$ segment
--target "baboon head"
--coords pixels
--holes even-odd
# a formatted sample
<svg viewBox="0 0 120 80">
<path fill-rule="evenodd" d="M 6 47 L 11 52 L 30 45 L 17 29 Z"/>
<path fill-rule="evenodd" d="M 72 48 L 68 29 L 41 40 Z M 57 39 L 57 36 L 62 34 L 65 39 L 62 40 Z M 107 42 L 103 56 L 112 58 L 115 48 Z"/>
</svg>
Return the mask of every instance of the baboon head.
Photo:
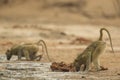
<svg viewBox="0 0 120 80">
<path fill-rule="evenodd" d="M 10 60 L 12 56 L 11 53 L 10 49 L 9 51 L 8 49 L 5 54 L 6 54 L 7 60 Z"/>
<path fill-rule="evenodd" d="M 78 60 L 76 58 L 73 64 L 75 67 L 76 71 L 79 71 L 80 69 L 80 65 Z"/>
</svg>

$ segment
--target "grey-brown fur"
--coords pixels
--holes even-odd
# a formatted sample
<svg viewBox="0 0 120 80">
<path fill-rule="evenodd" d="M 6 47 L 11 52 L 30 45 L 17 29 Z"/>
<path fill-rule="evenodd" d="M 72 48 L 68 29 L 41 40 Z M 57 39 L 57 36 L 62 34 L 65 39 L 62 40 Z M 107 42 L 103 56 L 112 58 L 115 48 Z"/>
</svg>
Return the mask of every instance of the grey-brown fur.
<svg viewBox="0 0 120 80">
<path fill-rule="evenodd" d="M 13 46 L 9 51 L 8 49 L 6 53 L 7 59 L 8 60 L 10 60 L 13 55 L 18 56 L 18 60 L 21 60 L 22 57 L 25 57 L 27 61 L 28 60 L 33 60 L 37 58 L 37 56 L 36 55 L 39 49 L 38 47 L 31 45 L 15 45 L 17 46 Z"/>
<path fill-rule="evenodd" d="M 48 54 L 47 46 L 44 40 L 39 40 L 38 42 L 34 43 L 24 43 L 24 45 L 31 45 L 38 46 L 36 47 L 42 46 L 42 52 L 43 52 L 41 56 L 43 56 L 43 53 L 46 53 L 49 61 L 51 61 L 51 60 Z M 45 50 L 44 51 L 44 49 L 45 49 Z"/>
<path fill-rule="evenodd" d="M 21 60 L 22 57 L 25 57 L 26 58 L 26 60 L 41 60 L 42 56 L 43 56 L 43 53 L 44 51 L 43 51 L 44 46 L 45 46 L 45 50 L 47 50 L 47 48 L 45 42 L 43 40 L 38 41 L 37 43 L 25 43 L 25 44 L 16 45 L 12 47 L 11 49 L 6 51 L 7 60 L 10 60 L 11 59 L 12 55 L 15 55 L 18 56 L 18 60 Z M 36 55 L 39 50 L 39 46 L 42 45 L 42 54 L 41 55 Z M 40 43 L 42 42 L 43 44 Z M 43 45 L 45 45 L 43 46 Z M 47 52 L 47 51 L 46 51 Z M 47 53 L 48 54 L 48 53 Z"/>
<path fill-rule="evenodd" d="M 81 68 L 83 65 L 84 67 L 82 70 L 84 71 L 88 71 L 90 69 L 90 65 L 93 63 L 97 70 L 101 70 L 101 67 L 99 66 L 101 66 L 99 62 L 99 57 L 105 50 L 106 46 L 106 42 L 103 41 L 103 35 L 102 31 L 104 30 L 108 33 L 111 45 L 112 50 L 113 50 L 111 38 L 110 34 L 108 30 L 104 28 L 101 28 L 100 31 L 100 35 L 99 40 L 96 41 L 90 44 L 82 53 L 78 55 L 76 59 L 74 60 L 73 65 L 75 66 L 76 70 L 77 71 L 81 71 Z"/>
</svg>

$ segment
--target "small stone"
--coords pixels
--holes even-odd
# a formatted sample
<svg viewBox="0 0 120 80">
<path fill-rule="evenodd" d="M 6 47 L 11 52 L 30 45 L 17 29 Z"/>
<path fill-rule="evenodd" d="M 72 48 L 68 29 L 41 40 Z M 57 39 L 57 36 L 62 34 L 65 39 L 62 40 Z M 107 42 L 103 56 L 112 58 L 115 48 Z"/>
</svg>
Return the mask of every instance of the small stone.
<svg viewBox="0 0 120 80">
<path fill-rule="evenodd" d="M 120 73 L 117 73 L 117 75 L 120 75 Z"/>
<path fill-rule="evenodd" d="M 109 69 L 102 66 L 100 66 L 101 68 L 101 70 L 107 70 Z"/>
<path fill-rule="evenodd" d="M 81 76 L 81 78 L 87 78 L 85 76 Z"/>
</svg>

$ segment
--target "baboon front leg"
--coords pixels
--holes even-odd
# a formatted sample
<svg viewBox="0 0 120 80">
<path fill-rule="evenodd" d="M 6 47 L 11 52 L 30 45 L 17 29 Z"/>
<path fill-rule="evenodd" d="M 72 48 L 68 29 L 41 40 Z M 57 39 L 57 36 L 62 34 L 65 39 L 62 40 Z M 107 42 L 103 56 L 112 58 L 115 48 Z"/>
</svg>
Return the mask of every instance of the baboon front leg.
<svg viewBox="0 0 120 80">
<path fill-rule="evenodd" d="M 21 56 L 21 51 L 19 51 L 18 54 L 18 60 L 21 60 L 22 54 Z"/>
<path fill-rule="evenodd" d="M 87 61 L 85 65 L 85 71 L 88 72 L 90 65 L 91 64 Z"/>
</svg>

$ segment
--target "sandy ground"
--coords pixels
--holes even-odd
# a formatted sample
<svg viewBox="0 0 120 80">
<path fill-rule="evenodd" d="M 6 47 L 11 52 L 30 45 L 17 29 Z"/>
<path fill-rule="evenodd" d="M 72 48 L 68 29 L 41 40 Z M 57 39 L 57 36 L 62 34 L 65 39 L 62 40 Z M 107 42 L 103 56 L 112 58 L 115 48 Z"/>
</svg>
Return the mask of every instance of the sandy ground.
<svg viewBox="0 0 120 80">
<path fill-rule="evenodd" d="M 114 55 L 111 51 L 109 40 L 106 33 L 104 33 L 104 40 L 108 43 L 107 48 L 105 53 L 101 55 L 100 59 L 101 65 L 108 68 L 108 70 L 104 71 L 97 72 L 91 71 L 87 74 L 85 74 L 86 78 L 82 80 L 91 80 L 89 79 L 96 80 L 119 80 L 120 78 L 120 48 L 119 50 L 120 46 L 119 40 L 120 42 L 120 35 L 119 37 L 120 31 L 119 33 L 120 27 L 114 26 L 110 26 L 90 25 L 71 25 L 45 24 L 13 24 L 3 23 L 1 24 L 0 25 L 0 52 L 1 56 L 5 56 L 4 55 L 5 51 L 15 44 L 18 44 L 24 42 L 35 42 L 41 39 L 45 40 L 46 43 L 48 48 L 49 55 L 53 62 L 55 61 L 58 62 L 65 61 L 63 62 L 69 63 L 73 62 L 73 61 L 76 57 L 79 54 L 92 42 L 98 39 L 99 35 L 99 32 L 100 28 L 104 27 L 108 29 L 110 31 L 113 43 L 113 45 L 115 52 L 115 57 Z M 82 78 L 80 77 L 84 74 L 81 74 L 75 73 L 74 77 L 73 75 L 72 77 L 70 73 L 65 73 L 64 78 L 65 79 L 70 79 L 77 80 Z M 17 60 L 12 59 L 9 63 L 4 57 L 2 62 L 2 57 L 1 57 L 0 68 L 1 66 L 0 71 L 4 71 L 5 66 L 4 68 L 3 64 L 6 63 L 7 66 L 8 62 L 11 66 L 15 66 L 10 64 Z M 40 62 L 38 64 L 42 62 L 43 63 L 45 62 L 49 63 L 48 59 L 47 58 L 45 54 L 44 56 Z M 57 78 L 53 78 L 56 80 L 59 79 L 64 80 L 58 75 L 61 75 L 63 74 L 58 72 L 58 74 Z M 49 76 L 52 74 L 51 72 L 50 74 L 46 74 Z M 48 80 L 48 77 L 44 79 Z M 32 80 L 36 80 L 38 79 L 34 79 Z M 30 64 L 34 64 L 34 61 L 33 63 Z M 71 73 L 74 74 L 74 73 L 75 72 Z"/>
<path fill-rule="evenodd" d="M 22 0 L 18 1 L 14 0 L 1 0 L 0 3 L 0 23 L 7 22 L 19 22 L 23 23 L 26 22 L 35 23 L 41 23 L 39 22 L 46 23 L 55 23 L 60 24 L 58 23 L 67 24 L 77 24 L 81 23 L 88 24 L 100 24 L 113 25 L 120 26 L 120 5 L 120 1 L 118 0 L 99 0 L 101 1 L 95 0 L 56 0 Z"/>
<path fill-rule="evenodd" d="M 120 31 L 120 1 L 118 0 L 64 0 L 0 0 L 0 80 L 11 80 L 9 79 L 16 80 L 61 80 L 70 80 L 80 80 L 78 79 L 85 80 L 120 80 L 120 35 L 119 37 Z M 101 55 L 100 59 L 101 65 L 108 68 L 108 70 L 98 72 L 94 71 L 91 71 L 87 73 L 71 72 L 65 72 L 67 73 L 61 72 L 52 72 L 49 68 L 51 63 L 48 60 L 46 54 L 43 57 L 41 61 L 36 62 L 16 61 L 17 57 L 13 57 L 11 61 L 7 61 L 5 55 L 6 50 L 10 49 L 13 45 L 25 42 L 26 43 L 32 42 L 36 42 L 41 39 L 45 41 L 47 45 L 48 49 L 49 55 L 53 62 L 59 62 L 63 61 L 67 63 L 72 63 L 78 54 L 80 54 L 89 44 L 98 39 L 99 35 L 99 30 L 103 27 L 107 28 L 110 32 L 112 38 L 114 51 L 115 51 L 115 57 L 111 50 L 110 45 L 110 43 L 107 35 L 104 31 L 104 39 L 107 43 L 107 45 L 106 52 Z M 25 77 L 23 74 L 27 75 L 29 77 Z M 41 54 L 41 50 L 37 53 Z M 34 73 L 36 73 L 32 76 L 30 76 Z"/>
</svg>

